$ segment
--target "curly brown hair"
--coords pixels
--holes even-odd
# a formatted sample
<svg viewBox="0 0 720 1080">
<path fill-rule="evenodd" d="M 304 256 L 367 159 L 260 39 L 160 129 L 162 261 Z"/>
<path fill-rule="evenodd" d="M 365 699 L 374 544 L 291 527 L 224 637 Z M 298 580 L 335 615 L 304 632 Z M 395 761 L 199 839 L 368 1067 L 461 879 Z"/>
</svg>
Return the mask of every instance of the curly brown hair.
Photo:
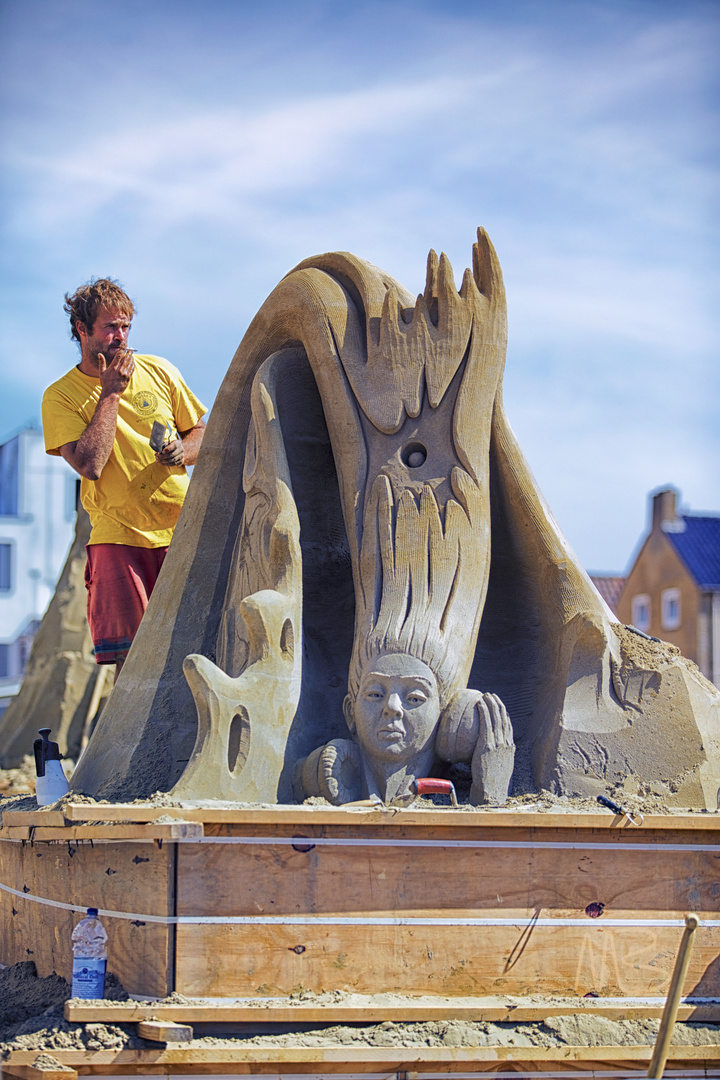
<svg viewBox="0 0 720 1080">
<path fill-rule="evenodd" d="M 77 322 L 82 323 L 90 334 L 92 333 L 99 309 L 104 306 L 118 309 L 124 315 L 130 319 L 135 315 L 136 309 L 119 282 L 110 278 L 97 278 L 79 287 L 72 295 L 65 294 L 64 311 L 70 316 L 71 336 L 80 343 L 80 336 L 77 330 Z"/>
</svg>

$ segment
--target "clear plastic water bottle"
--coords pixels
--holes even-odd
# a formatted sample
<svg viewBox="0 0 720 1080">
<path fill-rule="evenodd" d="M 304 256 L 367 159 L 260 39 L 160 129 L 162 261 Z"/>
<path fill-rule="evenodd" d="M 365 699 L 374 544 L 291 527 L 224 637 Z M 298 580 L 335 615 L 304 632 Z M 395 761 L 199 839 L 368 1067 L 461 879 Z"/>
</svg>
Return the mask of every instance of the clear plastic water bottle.
<svg viewBox="0 0 720 1080">
<path fill-rule="evenodd" d="M 103 999 L 104 993 L 107 952 L 107 933 L 99 918 L 97 908 L 87 908 L 87 915 L 75 927 L 72 934 L 73 954 L 72 998 Z"/>
</svg>

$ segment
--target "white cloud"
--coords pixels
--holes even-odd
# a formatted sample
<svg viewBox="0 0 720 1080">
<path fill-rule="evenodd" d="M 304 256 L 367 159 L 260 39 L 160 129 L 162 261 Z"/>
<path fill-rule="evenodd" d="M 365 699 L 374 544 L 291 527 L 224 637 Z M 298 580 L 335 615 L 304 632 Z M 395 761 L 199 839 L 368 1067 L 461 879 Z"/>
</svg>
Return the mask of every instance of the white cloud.
<svg viewBox="0 0 720 1080">
<path fill-rule="evenodd" d="M 629 549 L 628 522 L 647 488 L 674 478 L 695 505 L 720 503 L 710 462 L 718 450 L 715 363 L 718 321 L 710 296 L 718 281 L 711 208 L 717 183 L 717 152 L 708 135 L 717 110 L 707 86 L 715 31 L 711 8 L 691 0 L 683 6 L 609 3 L 512 3 L 521 14 L 513 24 L 481 6 L 452 4 L 441 12 L 417 3 L 304 7 L 302 24 L 290 5 L 273 4 L 265 22 L 259 6 L 248 26 L 229 4 L 227 36 L 210 39 L 194 5 L 174 4 L 171 34 L 162 35 L 163 3 L 141 10 L 111 86 L 96 94 L 69 37 L 28 38 L 15 82 L 23 91 L 23 110 L 8 126 L 8 252 L 1 300 L 5 307 L 4 362 L 13 380 L 13 401 L 30 401 L 55 374 L 66 333 L 58 313 L 60 293 L 93 272 L 117 273 L 141 300 L 140 332 L 213 394 L 243 328 L 274 284 L 295 262 L 317 251 L 348 248 L 382 266 L 415 292 L 423 286 L 425 256 L 430 245 L 449 251 L 459 282 L 478 222 L 489 227 L 509 283 L 510 345 L 507 387 L 512 419 L 558 517 L 582 557 L 596 566 L 622 564 L 623 557 L 602 558 L 602 546 Z M 151 37 L 165 53 L 143 52 L 143 19 L 156 18 Z M 277 15 L 284 10 L 290 24 L 277 34 Z M 591 527 L 593 503 L 604 511 Z"/>
</svg>

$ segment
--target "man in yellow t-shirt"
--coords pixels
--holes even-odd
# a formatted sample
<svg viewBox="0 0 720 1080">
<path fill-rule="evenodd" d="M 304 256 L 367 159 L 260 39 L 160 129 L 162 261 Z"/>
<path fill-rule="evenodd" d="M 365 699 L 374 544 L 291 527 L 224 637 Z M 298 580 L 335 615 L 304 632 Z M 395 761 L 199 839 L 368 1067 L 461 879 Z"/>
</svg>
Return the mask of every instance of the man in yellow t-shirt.
<svg viewBox="0 0 720 1080">
<path fill-rule="evenodd" d="M 97 664 L 115 663 L 117 678 L 138 627 L 176 525 L 189 482 L 185 466 L 194 464 L 203 438 L 205 408 L 186 385 L 177 369 L 160 357 L 135 353 L 126 346 L 135 306 L 117 282 L 110 279 L 96 279 L 65 298 L 65 309 L 70 317 L 72 335 L 80 344 L 81 362 L 46 390 L 43 399 L 43 424 L 46 453 L 62 456 L 81 476 L 81 500 L 90 517 L 92 529 L 87 551 L 88 616 Z M 167 433 L 161 450 L 153 451 L 149 441 L 155 420 L 164 425 Z"/>
</svg>

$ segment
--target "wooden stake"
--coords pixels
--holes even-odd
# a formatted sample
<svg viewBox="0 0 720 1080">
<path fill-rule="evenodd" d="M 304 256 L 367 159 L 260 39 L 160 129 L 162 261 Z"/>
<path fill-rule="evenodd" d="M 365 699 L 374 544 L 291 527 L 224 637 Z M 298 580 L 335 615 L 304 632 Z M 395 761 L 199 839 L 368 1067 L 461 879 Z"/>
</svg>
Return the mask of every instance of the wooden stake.
<svg viewBox="0 0 720 1080">
<path fill-rule="evenodd" d="M 97 711 L 105 684 L 107 673 L 108 664 L 99 665 L 92 694 L 85 719 L 81 738 L 80 757 L 89 742 L 91 723 Z"/>
<path fill-rule="evenodd" d="M 679 1005 L 690 959 L 694 933 L 700 923 L 699 916 L 693 912 L 685 915 L 685 927 L 678 951 L 669 990 L 647 1076 L 656 1080 L 662 1077 L 667 1059 Z"/>
</svg>

